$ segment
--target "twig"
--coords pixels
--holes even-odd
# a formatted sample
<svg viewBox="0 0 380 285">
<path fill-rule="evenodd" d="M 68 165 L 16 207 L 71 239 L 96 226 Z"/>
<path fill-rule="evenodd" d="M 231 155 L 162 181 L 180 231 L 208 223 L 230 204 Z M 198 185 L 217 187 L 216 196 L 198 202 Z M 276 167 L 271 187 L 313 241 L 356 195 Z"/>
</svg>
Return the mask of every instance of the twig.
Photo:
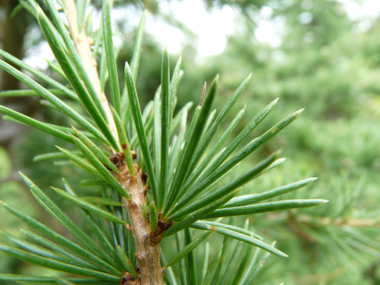
<svg viewBox="0 0 380 285">
<path fill-rule="evenodd" d="M 159 227 L 152 233 L 150 227 L 149 221 L 147 221 L 142 212 L 143 206 L 146 202 L 146 196 L 147 188 L 145 184 L 144 175 L 135 160 L 134 165 L 136 175 L 131 176 L 128 168 L 125 163 L 118 166 L 120 171 L 119 175 L 115 175 L 119 182 L 130 196 L 130 200 L 124 199 L 124 205 L 129 217 L 130 223 L 127 227 L 134 237 L 136 248 L 136 256 L 140 266 L 139 277 L 141 281 L 140 285 L 163 285 L 164 283 L 159 252 L 159 244 L 161 240 L 161 234 L 165 227 L 165 223 Z M 101 91 L 99 76 L 97 70 L 90 48 L 90 44 L 85 33 L 85 28 L 82 28 L 80 33 L 78 28 L 77 9 L 74 0 L 62 0 L 65 12 L 69 25 L 71 35 L 80 58 L 85 68 L 89 75 L 108 118 L 110 128 L 114 136 L 118 138 L 116 126 L 105 95 Z M 128 281 L 126 284 L 135 284 Z M 132 280 L 134 282 L 140 280 Z"/>
<path fill-rule="evenodd" d="M 301 284 L 315 284 L 326 283 L 331 281 L 337 278 L 343 274 L 347 271 L 347 268 L 341 267 L 343 268 L 338 268 L 331 272 L 323 274 L 319 274 L 305 275 L 304 276 L 298 275 L 294 275 L 294 278 Z"/>
<path fill-rule="evenodd" d="M 99 76 L 97 69 L 97 61 L 93 58 L 90 46 L 92 44 L 91 39 L 87 37 L 84 26 L 79 33 L 77 10 L 74 0 L 62 0 L 64 7 L 65 14 L 68 21 L 70 32 L 74 43 L 82 63 L 83 63 L 85 69 L 89 76 L 102 105 L 106 113 L 109 127 L 114 137 L 118 140 L 118 135 L 114 120 L 110 109 L 108 101 L 105 95 L 101 90 L 101 86 Z"/>
<path fill-rule="evenodd" d="M 161 234 L 162 230 L 158 226 L 153 234 L 151 231 L 149 221 L 143 214 L 143 205 L 147 203 L 146 198 L 146 188 L 145 181 L 142 179 L 143 173 L 140 169 L 136 161 L 134 162 L 135 172 L 135 176 L 130 176 L 128 167 L 125 163 L 119 167 L 120 173 L 116 176 L 122 186 L 127 191 L 131 198 L 128 200 L 124 198 L 124 207 L 128 213 L 130 221 L 129 229 L 134 237 L 136 248 L 136 256 L 140 267 L 139 276 L 141 280 L 141 285 L 162 285 L 164 284 L 159 251 L 159 244 L 161 240 Z"/>
<path fill-rule="evenodd" d="M 357 227 L 380 227 L 380 217 L 378 217 L 371 219 L 346 218 L 340 218 L 332 219 L 327 217 L 323 218 L 313 217 L 309 215 L 296 215 L 292 218 L 292 222 L 309 224 L 313 226 L 329 226 L 342 227 L 346 226 Z M 285 212 L 283 213 L 272 213 L 266 216 L 268 220 L 282 220 L 287 221 L 289 218 L 289 214 Z"/>
<path fill-rule="evenodd" d="M 367 219 L 347 218 L 335 218 L 337 219 L 325 218 L 315 219 L 310 216 L 306 215 L 300 215 L 295 219 L 299 222 L 306 223 L 310 223 L 319 226 L 331 226 L 340 227 L 344 226 L 359 227 L 380 227 L 380 217 L 375 218 L 371 219 Z"/>
</svg>

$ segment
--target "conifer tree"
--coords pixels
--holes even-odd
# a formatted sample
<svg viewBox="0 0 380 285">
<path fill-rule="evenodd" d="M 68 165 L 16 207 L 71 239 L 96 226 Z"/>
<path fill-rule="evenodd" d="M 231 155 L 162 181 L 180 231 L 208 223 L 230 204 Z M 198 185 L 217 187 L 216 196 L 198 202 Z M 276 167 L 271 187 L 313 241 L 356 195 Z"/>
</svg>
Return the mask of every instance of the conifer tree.
<svg viewBox="0 0 380 285">
<path fill-rule="evenodd" d="M 3 208 L 33 228 L 34 232 L 24 231 L 26 238 L 22 239 L 6 232 L 0 232 L 3 237 L 17 245 L 0 244 L 0 251 L 18 259 L 68 273 L 64 276 L 31 276 L 0 273 L 0 280 L 11 280 L 27 284 L 251 284 L 270 254 L 283 258 L 288 255 L 276 247 L 274 242 L 266 240 L 250 230 L 248 224 L 243 228 L 234 225 L 233 217 L 316 206 L 327 202 L 321 199 L 268 200 L 309 185 L 316 178 L 310 178 L 257 194 L 239 195 L 239 191 L 247 183 L 271 170 L 283 162 L 278 150 L 231 182 L 221 186 L 217 182 L 224 178 L 243 160 L 298 118 L 302 110 L 294 112 L 248 143 L 244 141 L 276 106 L 278 99 L 272 101 L 234 138 L 231 133 L 244 115 L 246 107 L 236 114 L 222 135 L 218 130 L 252 78 L 248 75 L 219 112 L 211 110 L 218 93 L 219 76 L 199 91 L 200 99 L 194 108 L 193 116 L 188 119 L 193 103 L 189 102 L 180 110 L 176 109 L 177 89 L 183 75 L 180 58 L 171 73 L 168 50 L 163 50 L 161 80 L 153 100 L 141 111 L 136 87 L 141 51 L 145 13 L 141 16 L 132 61 L 125 63 L 124 74 L 118 74 L 110 18 L 112 6 L 111 0 L 103 0 L 101 24 L 97 30 L 91 30 L 87 9 L 89 1 L 77 6 L 73 0 L 58 1 L 61 7 L 57 9 L 51 0 L 46 0 L 49 16 L 33 0 L 21 1 L 20 5 L 36 18 L 57 62 L 48 62 L 69 84 L 64 85 L 31 67 L 4 51 L 0 51 L 2 57 L 47 84 L 50 88 L 45 88 L 36 81 L 0 59 L 1 68 L 28 86 L 30 90 L 3 91 L 2 96 L 39 96 L 46 100 L 44 104 L 70 119 L 70 127 L 36 120 L 4 106 L 0 106 L 0 110 L 6 120 L 32 127 L 71 144 L 72 148 L 57 146 L 58 152 L 41 155 L 36 160 L 67 158 L 72 165 L 89 173 L 93 178 L 80 184 L 100 187 L 101 191 L 85 197 L 76 195 L 78 185 L 71 185 L 63 178 L 60 188 L 52 187 L 53 191 L 79 209 L 92 233 L 87 233 L 70 218 L 49 196 L 24 174 L 19 173 L 38 203 L 72 235 L 73 241 L 24 213 L 16 206 L 1 202 Z M 222 246 L 214 257 L 206 247 L 203 266 L 195 262 L 195 249 L 212 234 L 223 236 Z M 169 259 L 160 246 L 175 236 L 177 254 Z M 63 9 L 68 25 L 60 18 L 59 9 Z M 226 252 L 233 250 L 236 254 L 226 261 Z M 110 103 L 105 95 L 107 83 L 109 87 Z M 82 110 L 72 108 L 70 102 L 80 105 Z M 230 249 L 232 240 L 237 240 L 236 249 Z M 177 263 L 181 264 L 179 272 L 172 270 Z M 120 76 L 125 76 L 125 86 L 121 86 Z M 202 232 L 194 238 L 194 231 Z M 233 141 L 226 145 L 227 138 Z"/>
</svg>

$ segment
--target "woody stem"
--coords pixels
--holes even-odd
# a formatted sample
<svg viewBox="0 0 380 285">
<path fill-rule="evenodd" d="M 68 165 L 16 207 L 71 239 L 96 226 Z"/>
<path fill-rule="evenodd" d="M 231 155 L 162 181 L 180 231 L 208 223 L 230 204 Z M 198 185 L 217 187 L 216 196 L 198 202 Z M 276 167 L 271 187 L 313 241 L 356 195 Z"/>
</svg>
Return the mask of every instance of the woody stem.
<svg viewBox="0 0 380 285">
<path fill-rule="evenodd" d="M 159 243 L 162 237 L 155 235 L 151 235 L 149 222 L 143 215 L 143 206 L 146 201 L 146 188 L 145 183 L 142 179 L 142 172 L 139 170 L 137 162 L 134 163 L 135 173 L 134 177 L 130 177 L 126 165 L 124 171 L 119 173 L 119 181 L 129 194 L 131 198 L 130 200 L 124 199 L 124 207 L 128 213 L 130 221 L 130 229 L 134 238 L 136 249 L 136 255 L 140 268 L 140 277 L 142 285 L 162 285 L 164 284 L 159 252 Z"/>
</svg>

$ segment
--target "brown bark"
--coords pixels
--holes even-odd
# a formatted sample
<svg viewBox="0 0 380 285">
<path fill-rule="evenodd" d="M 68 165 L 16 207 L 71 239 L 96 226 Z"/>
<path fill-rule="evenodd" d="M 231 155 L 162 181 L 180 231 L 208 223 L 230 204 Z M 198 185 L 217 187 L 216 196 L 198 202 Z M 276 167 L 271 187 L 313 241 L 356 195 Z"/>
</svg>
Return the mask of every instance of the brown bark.
<svg viewBox="0 0 380 285">
<path fill-rule="evenodd" d="M 134 238 L 136 247 L 136 256 L 140 266 L 139 271 L 140 280 L 142 285 L 164 285 L 162 268 L 160 264 L 159 243 L 161 240 L 161 231 L 159 228 L 153 233 L 150 232 L 150 226 L 147 217 L 144 218 L 142 210 L 145 202 L 146 204 L 146 196 L 147 188 L 144 179 L 142 178 L 144 175 L 135 161 L 134 166 L 135 176 L 130 176 L 128 168 L 125 163 L 119 167 L 120 173 L 117 177 L 120 183 L 130 196 L 130 200 L 124 199 L 124 206 L 128 213 L 130 221 L 130 229 Z"/>
</svg>

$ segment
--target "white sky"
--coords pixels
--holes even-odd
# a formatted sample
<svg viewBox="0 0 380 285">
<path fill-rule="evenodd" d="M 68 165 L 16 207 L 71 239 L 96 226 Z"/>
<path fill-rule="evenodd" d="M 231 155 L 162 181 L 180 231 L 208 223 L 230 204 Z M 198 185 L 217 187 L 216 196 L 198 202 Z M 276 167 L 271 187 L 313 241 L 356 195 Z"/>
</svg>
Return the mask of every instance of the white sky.
<svg viewBox="0 0 380 285">
<path fill-rule="evenodd" d="M 222 9 L 212 9 L 208 12 L 202 0 L 184 0 L 182 1 L 160 1 L 160 10 L 172 16 L 173 15 L 198 36 L 197 42 L 194 43 L 200 57 L 205 57 L 222 53 L 226 45 L 228 35 L 233 34 L 236 28 L 235 20 L 239 15 L 231 7 L 224 5 Z M 174 53 L 180 53 L 185 37 L 181 31 L 171 26 L 164 21 L 157 18 L 148 13 L 145 28 L 146 32 L 154 36 L 163 46 L 167 44 L 169 52 Z M 260 11 L 257 21 L 258 27 L 254 33 L 258 41 L 267 43 L 275 47 L 281 45 L 281 40 L 280 35 L 283 24 L 279 18 L 274 21 L 269 19 L 273 11 L 270 7 L 264 6 Z M 360 21 L 359 31 L 364 31 L 370 27 L 372 22 L 380 13 L 380 0 L 365 0 L 361 6 L 352 0 L 337 0 L 344 4 L 350 18 Z M 24 60 L 27 63 L 38 68 L 47 68 L 46 62 L 41 60 L 42 57 L 52 60 L 54 58 L 50 49 L 46 43 L 42 43 L 38 48 L 33 47 Z M 111 15 L 114 21 L 126 18 L 134 30 L 137 26 L 141 15 L 137 10 L 129 8 L 117 11 Z M 300 15 L 300 21 L 303 22 L 311 21 L 310 16 L 307 12 Z M 313 0 L 304 0 L 303 4 L 305 8 L 312 5 Z M 117 44 L 117 37 L 114 37 L 115 44 Z M 288 0 L 289 4 L 294 0 Z"/>
<path fill-rule="evenodd" d="M 235 29 L 234 21 L 236 14 L 230 6 L 223 6 L 222 10 L 214 9 L 207 13 L 204 2 L 200 0 L 185 0 L 180 2 L 175 1 L 171 2 L 162 2 L 160 5 L 163 12 L 172 14 L 194 32 L 198 36 L 197 47 L 198 53 L 203 56 L 213 55 L 223 52 L 226 45 L 226 36 L 231 35 Z M 181 40 L 183 40 L 182 32 L 173 28 L 169 29 L 167 24 L 156 20 L 151 17 L 147 20 L 146 31 L 154 35 L 158 35 L 157 38 L 160 42 L 167 44 L 170 51 L 178 54 L 181 50 Z"/>
</svg>

